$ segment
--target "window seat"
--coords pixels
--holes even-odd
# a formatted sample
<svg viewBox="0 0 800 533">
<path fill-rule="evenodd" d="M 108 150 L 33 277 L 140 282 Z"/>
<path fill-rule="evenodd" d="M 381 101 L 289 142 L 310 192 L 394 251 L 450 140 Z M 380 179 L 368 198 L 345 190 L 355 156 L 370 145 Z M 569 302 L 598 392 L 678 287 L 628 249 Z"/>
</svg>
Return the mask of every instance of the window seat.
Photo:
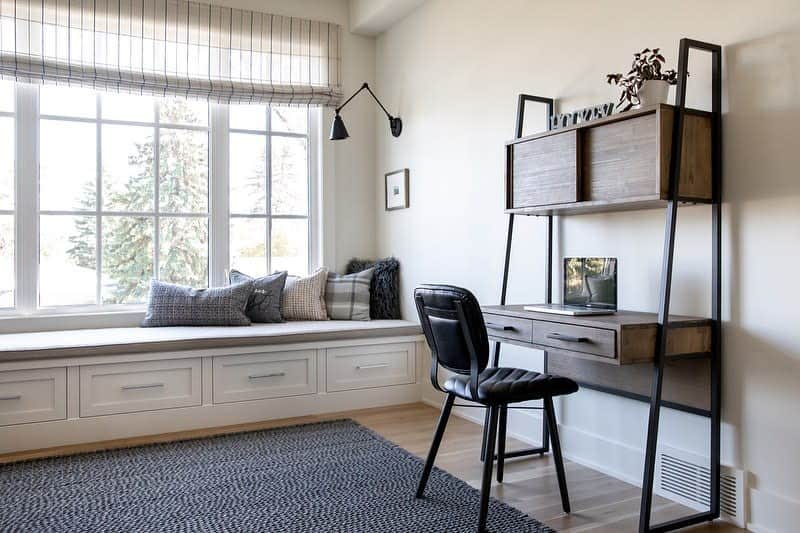
<svg viewBox="0 0 800 533">
<path fill-rule="evenodd" d="M 284 344 L 416 335 L 421 335 L 422 331 L 418 324 L 404 320 L 332 321 L 292 321 L 274 324 L 257 324 L 247 327 L 181 327 L 147 328 L 134 327 L 0 334 L 0 362 L 4 362 L 98 355 L 132 354 L 137 353 L 274 345 Z"/>
</svg>

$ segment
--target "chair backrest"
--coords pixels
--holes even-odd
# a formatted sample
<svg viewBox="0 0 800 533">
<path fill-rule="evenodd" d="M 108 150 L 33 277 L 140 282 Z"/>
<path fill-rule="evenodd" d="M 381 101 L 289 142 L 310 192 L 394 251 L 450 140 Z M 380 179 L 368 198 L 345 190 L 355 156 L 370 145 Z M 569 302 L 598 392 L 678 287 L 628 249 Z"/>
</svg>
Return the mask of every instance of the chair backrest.
<svg viewBox="0 0 800 533">
<path fill-rule="evenodd" d="M 478 373 L 487 367 L 489 356 L 489 343 L 486 329 L 479 303 L 473 294 L 467 289 L 446 285 L 423 285 L 415 289 L 414 297 L 421 324 L 433 357 L 433 364 L 437 363 L 449 370 L 461 374 L 470 374 L 473 362 L 468 341 L 472 345 L 477 362 Z M 465 327 L 459 317 L 459 305 L 463 312 Z"/>
</svg>

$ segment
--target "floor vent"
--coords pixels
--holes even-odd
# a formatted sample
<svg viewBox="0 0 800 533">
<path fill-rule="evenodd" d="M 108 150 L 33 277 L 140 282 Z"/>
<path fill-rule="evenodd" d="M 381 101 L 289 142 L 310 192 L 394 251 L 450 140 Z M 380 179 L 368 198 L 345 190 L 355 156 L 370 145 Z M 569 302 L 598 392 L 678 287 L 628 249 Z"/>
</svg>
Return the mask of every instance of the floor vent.
<svg viewBox="0 0 800 533">
<path fill-rule="evenodd" d="M 659 494 L 699 511 L 707 510 L 710 505 L 710 472 L 708 459 L 685 451 L 665 446 L 659 453 L 656 471 L 656 487 Z M 744 471 L 722 465 L 721 475 L 721 518 L 740 527 L 745 527 L 744 492 Z"/>
</svg>

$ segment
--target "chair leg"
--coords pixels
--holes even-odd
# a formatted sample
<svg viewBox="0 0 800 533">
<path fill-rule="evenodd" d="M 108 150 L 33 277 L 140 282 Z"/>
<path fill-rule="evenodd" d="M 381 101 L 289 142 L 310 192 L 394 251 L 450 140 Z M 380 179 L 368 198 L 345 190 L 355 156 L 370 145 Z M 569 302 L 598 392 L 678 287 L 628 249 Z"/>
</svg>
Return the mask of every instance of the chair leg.
<svg viewBox="0 0 800 533">
<path fill-rule="evenodd" d="M 485 416 L 482 433 L 482 440 L 480 460 L 483 462 L 486 460 L 487 436 L 489 426 L 490 412 L 490 407 L 487 406 L 485 412 Z"/>
<path fill-rule="evenodd" d="M 507 405 L 500 406 L 499 417 L 498 437 L 497 466 L 497 482 L 502 484 L 504 475 L 504 459 L 506 440 L 507 419 L 508 409 Z"/>
<path fill-rule="evenodd" d="M 546 417 L 549 430 L 552 447 L 552 452 L 555 463 L 557 476 L 562 502 L 562 507 L 565 513 L 570 513 L 570 505 L 565 473 L 554 407 L 552 397 L 546 397 L 544 400 L 544 413 Z"/>
<path fill-rule="evenodd" d="M 493 406 L 489 408 L 489 425 L 487 435 L 487 440 L 486 459 L 483 464 L 483 469 L 480 500 L 480 505 L 478 529 L 478 533 L 484 533 L 486 529 L 490 493 L 492 480 L 493 458 L 497 434 L 498 417 L 500 406 Z"/>
<path fill-rule="evenodd" d="M 439 420 L 436 428 L 431 446 L 418 487 L 416 498 L 422 498 L 429 477 L 448 421 L 455 399 L 455 395 L 448 394 L 443 405 Z"/>
</svg>

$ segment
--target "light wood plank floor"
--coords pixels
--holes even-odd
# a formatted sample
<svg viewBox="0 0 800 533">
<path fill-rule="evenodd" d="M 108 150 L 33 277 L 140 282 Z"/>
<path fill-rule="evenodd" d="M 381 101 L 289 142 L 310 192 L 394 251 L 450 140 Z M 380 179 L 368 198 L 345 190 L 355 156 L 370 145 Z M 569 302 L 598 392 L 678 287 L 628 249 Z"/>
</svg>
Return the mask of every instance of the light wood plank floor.
<svg viewBox="0 0 800 533">
<path fill-rule="evenodd" d="M 507 461 L 503 485 L 494 482 L 492 489 L 493 496 L 533 516 L 560 531 L 603 533 L 635 531 L 638 523 L 639 488 L 572 462 L 565 463 L 573 512 L 569 516 L 562 513 L 554 468 L 549 456 L 531 457 Z M 18 460 L 76 453 L 219 434 L 342 418 L 351 418 L 420 457 L 426 456 L 439 411 L 421 403 L 398 406 L 262 422 L 207 430 L 199 430 L 65 447 L 14 454 L 0 455 L 0 464 Z M 450 421 L 435 465 L 479 488 L 482 467 L 478 459 L 481 437 L 480 425 L 454 416 Z M 653 508 L 653 520 L 659 522 L 693 513 L 689 509 L 657 496 Z M 694 533 L 705 532 L 725 533 L 743 530 L 720 521 L 683 530 Z M 509 440 L 508 451 L 525 446 L 520 442 Z"/>
</svg>

